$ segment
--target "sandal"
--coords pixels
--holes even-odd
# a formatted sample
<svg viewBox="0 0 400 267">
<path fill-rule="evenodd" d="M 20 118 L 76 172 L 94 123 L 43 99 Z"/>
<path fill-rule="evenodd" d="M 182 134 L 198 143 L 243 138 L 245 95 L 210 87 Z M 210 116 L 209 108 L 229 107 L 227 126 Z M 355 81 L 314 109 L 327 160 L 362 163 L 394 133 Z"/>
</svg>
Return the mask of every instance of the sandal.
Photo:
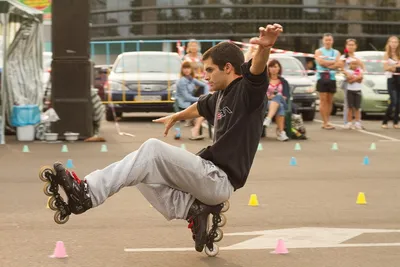
<svg viewBox="0 0 400 267">
<path fill-rule="evenodd" d="M 204 136 L 200 135 L 198 136 L 193 136 L 188 139 L 192 140 L 203 140 L 204 138 Z"/>
<path fill-rule="evenodd" d="M 327 130 L 331 130 L 335 129 L 335 127 L 331 125 L 328 124 L 327 126 L 321 126 L 321 128 Z"/>
</svg>

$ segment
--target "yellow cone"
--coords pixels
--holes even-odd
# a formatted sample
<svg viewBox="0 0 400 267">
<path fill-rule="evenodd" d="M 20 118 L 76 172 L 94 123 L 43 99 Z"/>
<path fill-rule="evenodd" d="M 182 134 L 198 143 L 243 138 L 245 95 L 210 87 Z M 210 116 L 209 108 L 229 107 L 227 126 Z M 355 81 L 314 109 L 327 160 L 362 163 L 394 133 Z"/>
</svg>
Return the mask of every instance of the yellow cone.
<svg viewBox="0 0 400 267">
<path fill-rule="evenodd" d="M 257 206 L 259 205 L 257 196 L 256 194 L 252 194 L 250 197 L 250 199 L 248 205 L 251 206 Z"/>
<path fill-rule="evenodd" d="M 359 205 L 367 204 L 365 196 L 366 195 L 362 192 L 361 191 L 358 195 L 357 199 L 356 204 L 361 204 Z"/>
<path fill-rule="evenodd" d="M 52 197 L 49 197 L 47 201 L 47 205 L 46 208 L 49 209 L 50 209 L 49 204 L 50 198 Z"/>
</svg>

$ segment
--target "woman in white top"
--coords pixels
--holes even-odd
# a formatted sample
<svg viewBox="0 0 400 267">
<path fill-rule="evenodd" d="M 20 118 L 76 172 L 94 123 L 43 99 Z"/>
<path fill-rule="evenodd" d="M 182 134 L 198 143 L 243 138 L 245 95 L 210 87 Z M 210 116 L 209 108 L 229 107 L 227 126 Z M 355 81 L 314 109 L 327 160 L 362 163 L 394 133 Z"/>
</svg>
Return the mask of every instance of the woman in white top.
<svg viewBox="0 0 400 267">
<path fill-rule="evenodd" d="M 393 126 L 396 130 L 400 128 L 398 124 L 399 121 L 400 103 L 400 51 L 399 38 L 396 36 L 389 37 L 385 47 L 385 51 L 384 58 L 385 62 L 384 64 L 384 68 L 387 78 L 387 84 L 388 92 L 390 96 L 390 102 L 387 109 L 384 119 L 382 123 L 382 128 L 387 129 L 388 127 L 388 122 L 392 114 L 393 109 L 394 107 Z"/>
<path fill-rule="evenodd" d="M 357 43 L 356 39 L 351 38 L 346 40 L 344 54 L 340 57 L 341 67 L 342 69 L 347 70 L 349 69 L 349 64 L 352 60 L 356 60 L 358 62 L 358 66 L 364 71 L 365 71 L 365 66 L 363 62 L 357 57 L 355 56 L 355 52 L 357 49 Z M 343 116 L 344 124 L 346 128 L 346 126 L 348 122 L 348 112 L 347 85 L 347 81 L 345 81 L 342 87 L 344 91 L 344 99 Z M 359 81 L 360 83 L 363 79 L 361 77 Z M 360 119 L 361 121 L 361 116 Z"/>
</svg>

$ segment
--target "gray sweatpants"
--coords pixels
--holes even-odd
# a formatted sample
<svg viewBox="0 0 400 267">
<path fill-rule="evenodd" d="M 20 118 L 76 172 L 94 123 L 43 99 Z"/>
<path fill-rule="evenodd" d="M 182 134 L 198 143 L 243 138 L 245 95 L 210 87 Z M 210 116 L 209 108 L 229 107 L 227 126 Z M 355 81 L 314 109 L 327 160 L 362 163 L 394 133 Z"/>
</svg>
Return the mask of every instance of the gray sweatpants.
<svg viewBox="0 0 400 267">
<path fill-rule="evenodd" d="M 109 197 L 116 193 L 125 186 L 136 186 L 143 195 L 152 205 L 156 209 L 168 220 L 177 219 L 186 219 L 190 207 L 196 198 L 207 205 L 216 205 L 228 200 L 234 190 L 225 172 L 211 162 L 203 159 L 196 155 L 178 147 L 173 146 L 156 139 L 149 139 L 137 150 L 129 154 L 121 160 L 110 165 L 101 170 L 97 170 L 84 177 L 89 186 L 93 207 L 100 205 Z"/>
</svg>

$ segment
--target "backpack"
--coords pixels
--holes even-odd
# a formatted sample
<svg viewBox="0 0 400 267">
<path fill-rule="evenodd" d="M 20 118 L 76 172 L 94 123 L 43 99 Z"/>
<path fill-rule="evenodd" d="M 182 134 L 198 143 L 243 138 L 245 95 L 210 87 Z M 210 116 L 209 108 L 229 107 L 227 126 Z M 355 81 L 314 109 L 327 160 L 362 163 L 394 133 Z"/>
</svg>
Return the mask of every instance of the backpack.
<svg viewBox="0 0 400 267">
<path fill-rule="evenodd" d="M 305 140 L 307 139 L 306 135 L 306 131 L 302 117 L 300 114 L 292 114 L 291 123 L 291 134 L 290 138 L 292 139 L 296 139 Z"/>
</svg>

